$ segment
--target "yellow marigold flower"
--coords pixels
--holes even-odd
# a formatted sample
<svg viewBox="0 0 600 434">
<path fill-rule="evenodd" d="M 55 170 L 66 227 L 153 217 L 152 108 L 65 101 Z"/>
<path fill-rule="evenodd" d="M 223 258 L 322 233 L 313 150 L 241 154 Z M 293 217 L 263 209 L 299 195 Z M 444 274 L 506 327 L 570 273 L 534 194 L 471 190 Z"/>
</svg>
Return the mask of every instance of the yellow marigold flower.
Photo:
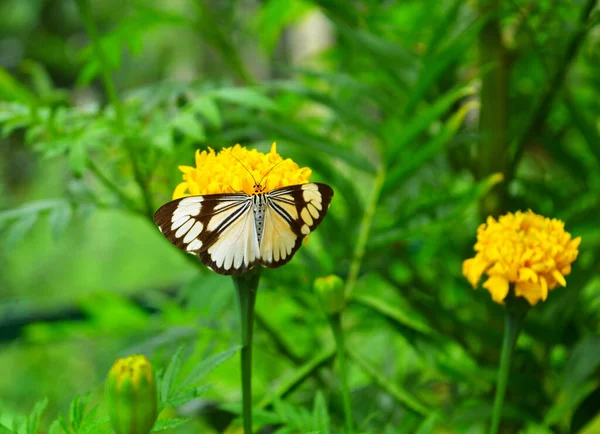
<svg viewBox="0 0 600 434">
<path fill-rule="evenodd" d="M 548 292 L 558 285 L 566 286 L 565 276 L 571 273 L 571 265 L 577 257 L 581 237 L 572 239 L 570 234 L 564 230 L 564 224 L 561 220 L 545 218 L 530 211 L 524 213 L 518 210 L 515 214 L 509 213 L 496 220 L 490 216 L 478 229 L 477 241 L 475 245 L 476 256 L 463 262 L 462 272 L 475 289 L 483 273 L 487 274 L 488 278 L 483 285 L 490 293 L 495 302 L 502 303 L 509 292 L 509 284 L 514 284 L 514 294 L 525 298 L 533 306 L 540 300 L 546 300 Z"/>
<path fill-rule="evenodd" d="M 307 183 L 312 172 L 308 167 L 301 168 L 289 158 L 284 160 L 277 152 L 276 143 L 272 143 L 270 152 L 265 154 L 254 149 L 250 150 L 237 144 L 233 147 L 223 148 L 218 154 L 211 148 L 201 152 L 197 149 L 195 159 L 196 167 L 186 166 L 178 166 L 183 173 L 183 181 L 175 189 L 173 193 L 173 200 L 187 196 L 223 193 L 231 193 L 241 191 L 251 195 L 254 191 L 253 187 L 254 181 L 252 177 L 258 182 L 265 176 L 262 184 L 266 191 L 290 185 Z"/>
</svg>

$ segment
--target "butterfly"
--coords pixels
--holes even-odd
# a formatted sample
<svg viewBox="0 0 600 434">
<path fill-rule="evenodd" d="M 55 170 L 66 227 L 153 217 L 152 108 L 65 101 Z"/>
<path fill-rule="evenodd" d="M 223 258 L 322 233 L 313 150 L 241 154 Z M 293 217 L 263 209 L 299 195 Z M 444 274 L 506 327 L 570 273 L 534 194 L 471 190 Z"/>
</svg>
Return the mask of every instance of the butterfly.
<svg viewBox="0 0 600 434">
<path fill-rule="evenodd" d="M 271 268 L 276 268 L 289 262 L 304 240 L 321 222 L 328 211 L 333 195 L 332 187 L 322 183 L 308 183 L 288 186 L 266 191 L 260 182 L 254 181 L 254 193 L 250 195 L 243 192 L 189 196 L 169 202 L 158 209 L 154 215 L 154 220 L 165 237 L 177 247 L 189 253 L 198 255 L 201 262 L 217 273 L 227 275 L 243 274 L 258 264 Z"/>
</svg>

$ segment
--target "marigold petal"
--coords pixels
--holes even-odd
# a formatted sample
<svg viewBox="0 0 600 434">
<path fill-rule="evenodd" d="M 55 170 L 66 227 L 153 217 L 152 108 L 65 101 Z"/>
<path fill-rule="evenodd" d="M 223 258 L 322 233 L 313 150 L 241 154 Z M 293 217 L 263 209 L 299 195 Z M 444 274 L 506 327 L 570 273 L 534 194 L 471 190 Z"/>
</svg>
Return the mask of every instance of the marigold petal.
<svg viewBox="0 0 600 434">
<path fill-rule="evenodd" d="M 532 269 L 525 267 L 523 267 L 519 269 L 519 281 L 530 281 L 534 283 L 538 283 L 538 275 Z"/>
<path fill-rule="evenodd" d="M 553 270 L 551 274 L 560 285 L 564 287 L 566 286 L 566 281 L 564 277 L 557 269 Z"/>
<path fill-rule="evenodd" d="M 490 276 L 483 285 L 490 293 L 493 300 L 497 303 L 502 303 L 508 294 L 509 290 L 509 281 L 505 278 L 501 276 Z"/>
<path fill-rule="evenodd" d="M 540 276 L 540 285 L 542 297 L 542 300 L 545 301 L 547 297 L 549 289 L 548 286 L 546 279 L 542 276 Z"/>
<path fill-rule="evenodd" d="M 467 278 L 473 287 L 476 288 L 481 276 L 487 267 L 487 263 L 482 263 L 476 256 L 475 258 L 471 258 L 464 261 L 462 269 L 463 273 Z"/>
<path fill-rule="evenodd" d="M 172 196 L 172 200 L 175 200 L 183 197 L 190 196 L 190 194 L 187 194 L 186 191 L 188 187 L 188 186 L 187 182 L 183 182 L 179 184 L 178 184 L 175 189 Z"/>
<path fill-rule="evenodd" d="M 188 190 L 190 191 L 191 195 L 200 195 L 200 189 L 198 183 L 190 179 L 189 178 L 187 182 L 188 186 Z"/>
<path fill-rule="evenodd" d="M 581 237 L 577 237 L 569 242 L 567 246 L 567 249 L 577 249 L 579 246 L 581 242 Z"/>
<path fill-rule="evenodd" d="M 194 170 L 194 168 L 190 166 L 179 165 L 178 168 L 179 170 L 185 174 L 186 174 Z"/>
<path fill-rule="evenodd" d="M 540 284 L 533 283 L 529 282 L 522 282 L 516 284 L 515 289 L 515 295 L 523 297 L 528 301 L 531 306 L 535 306 L 540 300 L 545 300 L 545 296 L 543 294 L 542 288 Z M 547 297 L 547 291 L 546 294 Z"/>
</svg>

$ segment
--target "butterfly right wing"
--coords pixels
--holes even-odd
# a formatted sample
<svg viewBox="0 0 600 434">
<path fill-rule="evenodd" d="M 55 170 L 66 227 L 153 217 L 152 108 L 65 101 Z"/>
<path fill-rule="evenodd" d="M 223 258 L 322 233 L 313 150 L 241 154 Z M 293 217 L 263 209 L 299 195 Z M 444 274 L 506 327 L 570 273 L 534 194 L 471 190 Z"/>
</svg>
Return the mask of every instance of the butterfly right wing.
<svg viewBox="0 0 600 434">
<path fill-rule="evenodd" d="M 260 255 L 253 214 L 251 197 L 241 192 L 231 194 L 218 194 L 199 196 L 192 196 L 175 200 L 164 205 L 155 213 L 154 220 L 165 237 L 175 245 L 186 252 L 198 255 L 201 262 L 218 273 L 228 275 L 245 273 L 258 262 Z"/>
</svg>

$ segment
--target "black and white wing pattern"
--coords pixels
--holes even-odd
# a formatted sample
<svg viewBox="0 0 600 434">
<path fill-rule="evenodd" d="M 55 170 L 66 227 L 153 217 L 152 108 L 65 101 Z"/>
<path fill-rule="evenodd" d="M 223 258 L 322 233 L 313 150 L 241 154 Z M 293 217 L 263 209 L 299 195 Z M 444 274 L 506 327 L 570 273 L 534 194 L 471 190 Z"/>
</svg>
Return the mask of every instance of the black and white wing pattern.
<svg viewBox="0 0 600 434">
<path fill-rule="evenodd" d="M 252 197 L 244 193 L 232 193 L 185 197 L 165 204 L 154 214 L 154 220 L 165 237 L 175 245 L 186 252 L 198 255 L 202 263 L 220 274 L 242 274 L 252 268 L 259 260 L 260 253 L 252 209 Z"/>
<path fill-rule="evenodd" d="M 258 263 L 271 268 L 278 267 L 288 262 L 300 247 L 303 241 L 320 223 L 326 214 L 333 196 L 333 190 L 327 184 L 309 183 L 280 188 L 264 193 L 260 192 L 251 196 L 244 193 L 220 194 L 187 197 L 175 200 L 164 205 L 155 213 L 154 220 L 165 237 L 175 245 L 186 252 L 198 255 L 201 262 L 217 273 L 229 275 L 244 274 Z"/>
<path fill-rule="evenodd" d="M 266 193 L 266 202 L 263 234 L 260 243 L 260 263 L 267 267 L 274 268 L 283 265 L 289 261 L 300 247 L 304 239 L 320 224 L 327 212 L 333 196 L 333 190 L 328 185 L 320 183 L 307 183 L 280 188 Z"/>
</svg>

